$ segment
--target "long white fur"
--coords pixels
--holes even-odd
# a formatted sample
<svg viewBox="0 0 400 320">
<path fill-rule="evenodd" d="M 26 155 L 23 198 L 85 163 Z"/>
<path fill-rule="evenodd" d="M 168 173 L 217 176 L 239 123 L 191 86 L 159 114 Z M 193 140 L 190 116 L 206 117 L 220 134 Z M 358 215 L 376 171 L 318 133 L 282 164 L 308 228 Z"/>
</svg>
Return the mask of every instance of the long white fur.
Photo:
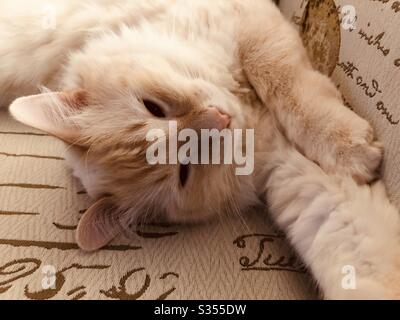
<svg viewBox="0 0 400 320">
<path fill-rule="evenodd" d="M 265 186 L 271 215 L 276 222 L 286 233 L 291 242 L 312 272 L 325 297 L 329 299 L 399 299 L 399 269 L 400 219 L 398 211 L 390 202 L 382 182 L 377 182 L 371 186 L 365 185 L 360 186 L 352 179 L 327 174 L 318 166 L 304 157 L 292 147 L 282 143 L 281 147 L 271 155 L 271 162 L 264 168 L 269 171 L 269 177 Z"/>
</svg>

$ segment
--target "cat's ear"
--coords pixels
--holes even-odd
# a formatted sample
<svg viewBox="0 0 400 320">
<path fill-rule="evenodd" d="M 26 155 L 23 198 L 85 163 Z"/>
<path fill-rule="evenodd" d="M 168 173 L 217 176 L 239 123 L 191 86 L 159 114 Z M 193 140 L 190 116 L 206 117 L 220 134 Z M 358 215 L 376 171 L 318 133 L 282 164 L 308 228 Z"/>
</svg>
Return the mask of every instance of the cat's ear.
<svg viewBox="0 0 400 320">
<path fill-rule="evenodd" d="M 71 143 L 76 143 L 79 138 L 79 129 L 71 118 L 74 115 L 82 111 L 82 109 L 88 105 L 87 92 L 83 90 L 76 90 L 69 92 L 51 92 L 19 98 L 14 101 L 10 106 L 10 112 L 15 119 L 23 123 L 41 130 L 56 136 L 65 141 Z"/>
<path fill-rule="evenodd" d="M 122 226 L 121 226 L 118 208 L 114 206 L 108 197 L 104 197 L 95 202 L 84 214 L 79 222 L 76 232 L 76 240 L 80 248 L 86 251 L 93 251 L 99 249 L 107 244 L 122 231 Z"/>
</svg>

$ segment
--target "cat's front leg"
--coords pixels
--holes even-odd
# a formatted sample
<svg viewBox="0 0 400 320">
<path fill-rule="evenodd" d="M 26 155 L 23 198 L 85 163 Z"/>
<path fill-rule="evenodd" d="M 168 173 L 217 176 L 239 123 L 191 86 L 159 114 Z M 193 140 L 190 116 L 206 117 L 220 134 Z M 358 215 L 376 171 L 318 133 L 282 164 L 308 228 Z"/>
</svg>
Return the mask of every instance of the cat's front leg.
<svg viewBox="0 0 400 320">
<path fill-rule="evenodd" d="M 269 173 L 265 187 L 269 212 L 280 228 L 285 231 L 288 238 L 312 273 L 322 292 L 325 299 L 400 299 L 400 220 L 398 211 L 389 201 L 382 183 L 380 182 L 372 186 L 358 185 L 350 178 L 328 175 L 318 166 L 303 156 L 292 147 L 285 146 L 280 148 L 269 156 L 270 161 L 266 169 Z"/>
<path fill-rule="evenodd" d="M 267 108 L 271 109 L 288 139 L 294 143 L 303 154 L 320 165 L 326 172 L 350 175 L 360 181 L 369 181 L 375 177 L 375 172 L 381 161 L 382 155 L 382 146 L 375 141 L 373 130 L 369 123 L 344 106 L 339 92 L 330 79 L 316 71 L 312 67 L 297 31 L 284 19 L 279 11 L 267 2 L 253 1 L 253 5 L 246 10 L 247 14 L 243 14 L 239 31 L 239 56 L 244 70 L 250 82 Z"/>
<path fill-rule="evenodd" d="M 382 145 L 375 138 L 374 131 L 369 123 L 345 107 L 335 87 L 326 76 L 303 66 L 297 69 L 290 82 L 288 91 L 284 90 L 274 98 L 269 100 L 273 107 L 275 116 L 281 125 L 288 139 L 295 143 L 299 151 L 317 163 L 328 173 L 339 173 L 351 176 L 361 183 L 372 180 L 377 174 L 376 170 L 380 165 L 383 153 Z M 288 78 L 292 76 L 288 71 Z"/>
</svg>

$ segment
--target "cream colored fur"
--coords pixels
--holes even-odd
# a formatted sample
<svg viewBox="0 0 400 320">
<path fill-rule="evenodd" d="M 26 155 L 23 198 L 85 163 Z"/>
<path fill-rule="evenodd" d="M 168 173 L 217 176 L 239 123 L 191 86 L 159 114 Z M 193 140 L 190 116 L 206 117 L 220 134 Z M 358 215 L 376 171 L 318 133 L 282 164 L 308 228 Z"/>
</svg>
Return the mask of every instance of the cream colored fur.
<svg viewBox="0 0 400 320">
<path fill-rule="evenodd" d="M 271 215 L 309 267 L 326 298 L 398 298 L 400 293 L 398 260 L 400 223 L 397 210 L 390 204 L 381 182 L 369 185 L 381 160 L 382 148 L 375 140 L 370 125 L 344 106 L 339 93 L 329 79 L 313 70 L 297 33 L 269 0 L 151 0 L 52 1 L 56 14 L 56 29 L 42 29 L 44 1 L 3 0 L 0 5 L 0 104 L 10 104 L 14 98 L 36 94 L 40 85 L 54 91 L 16 100 L 9 109 L 18 120 L 47 131 L 70 143 L 68 158 L 71 166 L 88 191 L 97 201 L 84 216 L 78 228 L 77 239 L 83 249 L 92 250 L 99 248 L 141 215 L 149 216 L 159 214 L 175 221 L 197 221 L 225 213 L 239 213 L 262 199 L 268 204 Z M 178 120 L 179 125 L 199 129 L 205 125 L 198 116 L 215 105 L 232 116 L 231 128 L 254 128 L 256 132 L 256 171 L 249 177 L 235 177 L 233 166 L 200 166 L 191 169 L 191 175 L 185 188 L 179 187 L 178 166 L 149 166 L 143 158 L 145 133 L 152 128 L 166 129 L 165 119 L 154 118 L 143 106 L 142 99 L 162 99 L 169 107 L 169 118 Z M 347 266 L 355 267 L 356 289 L 342 288 L 342 269 Z"/>
</svg>

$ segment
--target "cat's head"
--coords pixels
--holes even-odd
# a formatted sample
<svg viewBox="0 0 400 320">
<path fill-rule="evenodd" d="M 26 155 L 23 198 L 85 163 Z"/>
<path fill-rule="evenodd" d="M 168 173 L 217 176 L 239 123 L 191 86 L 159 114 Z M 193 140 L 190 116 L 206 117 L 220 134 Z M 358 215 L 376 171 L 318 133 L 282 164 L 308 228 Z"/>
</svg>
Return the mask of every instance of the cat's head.
<svg viewBox="0 0 400 320">
<path fill-rule="evenodd" d="M 169 131 L 171 121 L 176 121 L 178 130 L 190 128 L 199 133 L 201 129 L 224 129 L 243 128 L 244 119 L 239 111 L 240 102 L 230 91 L 208 78 L 206 61 L 200 62 L 187 53 L 183 54 L 174 47 L 175 57 L 162 46 L 158 47 L 153 43 L 142 42 L 140 47 L 126 48 L 112 41 L 118 40 L 111 38 L 94 44 L 72 57 L 64 75 L 63 92 L 45 92 L 41 94 L 17 99 L 10 107 L 10 111 L 17 120 L 55 135 L 69 144 L 67 158 L 69 164 L 88 192 L 96 201 L 87 211 L 80 221 L 77 232 L 78 245 L 87 250 L 94 250 L 106 244 L 123 229 L 140 217 L 153 218 L 158 216 L 173 221 L 198 221 L 233 210 L 255 200 L 250 181 L 236 176 L 234 165 L 180 164 L 150 164 L 147 152 L 154 142 L 148 140 L 148 133 L 153 129 L 165 134 L 166 145 L 169 146 Z"/>
</svg>

